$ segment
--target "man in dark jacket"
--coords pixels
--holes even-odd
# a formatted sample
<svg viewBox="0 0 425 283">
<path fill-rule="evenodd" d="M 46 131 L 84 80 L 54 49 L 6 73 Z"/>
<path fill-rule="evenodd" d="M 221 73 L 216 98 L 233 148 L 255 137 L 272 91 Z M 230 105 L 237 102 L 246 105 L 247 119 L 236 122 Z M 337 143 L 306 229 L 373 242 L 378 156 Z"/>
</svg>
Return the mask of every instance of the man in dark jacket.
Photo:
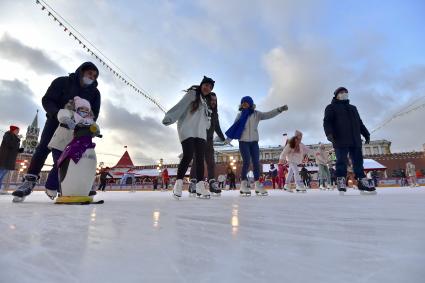
<svg viewBox="0 0 425 283">
<path fill-rule="evenodd" d="M 362 121 L 356 107 L 350 104 L 348 98 L 348 91 L 345 87 L 340 87 L 335 90 L 332 103 L 327 106 L 325 110 L 324 124 L 324 130 L 328 140 L 332 143 L 335 150 L 336 158 L 336 173 L 338 190 L 341 192 L 346 192 L 346 182 L 348 159 L 349 154 L 353 164 L 353 169 L 358 181 L 358 188 L 362 191 L 374 192 L 375 188 L 369 184 L 364 172 L 363 163 L 362 145 L 361 134 L 365 139 L 367 145 L 370 141 L 370 134 Z"/>
<path fill-rule="evenodd" d="M 20 138 L 18 137 L 19 131 L 18 127 L 12 125 L 9 130 L 4 134 L 2 142 L 0 146 L 0 194 L 5 194 L 6 192 L 1 190 L 1 187 L 4 176 L 10 171 L 15 170 L 16 165 L 16 161 L 18 153 L 23 152 L 23 148 L 20 148 Z"/>
<path fill-rule="evenodd" d="M 215 93 L 211 92 L 207 97 L 207 102 L 212 112 L 211 115 L 211 125 L 207 132 L 207 137 L 205 151 L 205 161 L 207 165 L 208 176 L 210 191 L 217 194 L 221 193 L 221 189 L 219 189 L 217 183 L 215 179 L 215 170 L 214 147 L 213 147 L 214 143 L 213 138 L 215 132 L 221 141 L 225 141 L 225 138 L 220 126 L 217 108 L 217 98 Z M 196 188 L 196 180 L 195 175 L 196 163 L 197 161 L 194 156 L 192 164 L 190 175 L 191 180 L 190 187 L 190 191 L 193 192 Z"/>
<path fill-rule="evenodd" d="M 90 62 L 85 62 L 73 73 L 66 76 L 57 78 L 53 81 L 42 99 L 42 105 L 46 112 L 47 119 L 41 135 L 40 141 L 36 149 L 29 166 L 28 171 L 24 178 L 24 183 L 13 193 L 15 202 L 23 201 L 24 198 L 31 193 L 39 177 L 39 174 L 50 151 L 47 147 L 56 129 L 59 125 L 57 118 L 57 113 L 72 99 L 76 96 L 78 96 L 89 101 L 96 120 L 99 114 L 101 99 L 100 93 L 97 88 L 97 80 L 99 72 L 96 66 Z"/>
<path fill-rule="evenodd" d="M 100 177 L 100 183 L 98 189 L 98 190 L 105 191 L 108 175 L 111 178 L 113 178 L 109 171 L 110 169 L 111 168 L 107 167 L 104 169 L 99 173 Z"/>
</svg>

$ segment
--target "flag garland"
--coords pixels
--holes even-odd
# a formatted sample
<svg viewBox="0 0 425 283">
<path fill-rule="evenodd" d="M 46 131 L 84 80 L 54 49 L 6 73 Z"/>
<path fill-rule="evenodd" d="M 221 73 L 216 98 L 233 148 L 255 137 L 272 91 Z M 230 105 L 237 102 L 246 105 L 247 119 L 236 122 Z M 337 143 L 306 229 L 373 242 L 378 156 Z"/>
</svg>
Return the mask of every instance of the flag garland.
<svg viewBox="0 0 425 283">
<path fill-rule="evenodd" d="M 127 75 L 116 65 L 109 59 L 98 49 L 71 25 L 54 10 L 43 0 L 36 0 L 36 4 L 41 6 L 41 11 L 47 11 L 47 16 L 52 18 L 54 22 L 57 22 L 64 32 L 68 33 L 69 37 L 73 38 L 86 52 L 92 56 L 104 66 L 104 67 L 125 84 L 131 88 L 137 93 L 141 95 L 150 101 L 159 108 L 162 112 L 166 112 L 164 107 L 155 99 L 149 95 L 140 87 Z M 98 54 L 102 54 L 106 58 L 109 63 L 105 60 Z M 94 49 L 99 52 L 97 53 L 93 50 Z M 92 46 L 93 48 L 88 47 Z"/>
</svg>

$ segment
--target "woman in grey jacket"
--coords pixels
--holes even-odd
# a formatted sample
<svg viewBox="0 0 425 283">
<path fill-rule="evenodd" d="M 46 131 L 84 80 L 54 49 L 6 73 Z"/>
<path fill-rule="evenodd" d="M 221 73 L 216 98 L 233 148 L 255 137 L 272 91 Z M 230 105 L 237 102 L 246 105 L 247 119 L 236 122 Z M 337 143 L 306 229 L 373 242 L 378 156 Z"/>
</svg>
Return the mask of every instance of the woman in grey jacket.
<svg viewBox="0 0 425 283">
<path fill-rule="evenodd" d="M 251 97 L 247 96 L 242 98 L 239 110 L 240 110 L 233 125 L 226 131 L 227 138 L 227 142 L 232 139 L 239 139 L 239 150 L 241 154 L 243 162 L 242 171 L 240 193 L 244 195 L 250 195 L 251 193 L 247 185 L 247 172 L 252 158 L 255 184 L 255 193 L 261 195 L 267 195 L 267 191 L 260 185 L 259 178 L 260 172 L 259 165 L 260 167 L 259 158 L 259 148 L 258 143 L 259 139 L 258 130 L 258 125 L 260 121 L 272 118 L 283 112 L 288 110 L 287 104 L 268 112 L 262 112 L 255 110 L 255 105 Z"/>
<path fill-rule="evenodd" d="M 184 97 L 172 108 L 166 113 L 162 123 L 167 126 L 177 122 L 177 127 L 180 143 L 181 141 L 183 152 L 183 156 L 178 167 L 177 178 L 173 191 L 174 196 L 178 198 L 182 197 L 183 178 L 194 155 L 197 160 L 204 160 L 207 132 L 210 127 L 210 119 L 211 113 L 206 101 L 205 97 L 210 95 L 215 83 L 212 79 L 204 76 L 200 86 L 192 87 L 188 90 Z M 196 192 L 199 197 L 209 198 L 210 194 L 204 182 L 204 162 L 196 162 Z"/>
</svg>

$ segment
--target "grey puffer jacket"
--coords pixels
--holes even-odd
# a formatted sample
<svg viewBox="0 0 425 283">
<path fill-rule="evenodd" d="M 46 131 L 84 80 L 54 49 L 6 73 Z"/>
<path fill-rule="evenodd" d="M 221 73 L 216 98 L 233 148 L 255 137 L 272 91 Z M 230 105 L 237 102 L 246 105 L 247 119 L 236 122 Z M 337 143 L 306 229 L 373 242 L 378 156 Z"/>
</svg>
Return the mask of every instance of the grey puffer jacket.
<svg viewBox="0 0 425 283">
<path fill-rule="evenodd" d="M 254 111 L 249 117 L 245 125 L 243 132 L 239 141 L 247 142 L 258 141 L 259 141 L 258 126 L 260 121 L 263 120 L 270 119 L 283 112 L 279 111 L 277 108 L 268 112 L 262 112 L 255 110 Z M 241 112 L 239 112 L 235 120 L 236 121 L 240 118 L 241 114 Z"/>
<path fill-rule="evenodd" d="M 210 120 L 211 112 L 205 100 L 201 94 L 201 102 L 197 110 L 192 113 L 191 110 L 191 104 L 196 98 L 196 91 L 191 89 L 185 95 L 177 104 L 166 113 L 164 118 L 162 122 L 165 125 L 169 125 L 175 123 L 177 120 L 177 128 L 180 142 L 182 142 L 188 138 L 192 137 L 195 138 L 200 138 L 206 140 L 207 136 L 207 131 L 210 127 Z"/>
</svg>

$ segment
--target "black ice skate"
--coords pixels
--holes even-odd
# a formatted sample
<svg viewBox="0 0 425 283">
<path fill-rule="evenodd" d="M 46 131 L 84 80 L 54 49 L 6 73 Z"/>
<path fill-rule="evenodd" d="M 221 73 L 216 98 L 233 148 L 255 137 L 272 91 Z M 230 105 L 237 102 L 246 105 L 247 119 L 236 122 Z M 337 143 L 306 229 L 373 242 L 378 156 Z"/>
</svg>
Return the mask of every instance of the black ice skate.
<svg viewBox="0 0 425 283">
<path fill-rule="evenodd" d="M 344 177 L 338 177 L 337 180 L 337 188 L 339 192 L 340 195 L 344 195 L 344 194 L 346 191 L 346 178 Z"/>
<path fill-rule="evenodd" d="M 221 189 L 218 188 L 217 183 L 215 180 L 216 179 L 210 179 L 209 182 L 209 188 L 212 195 L 213 196 L 221 196 Z"/>
<path fill-rule="evenodd" d="M 13 201 L 14 202 L 23 202 L 26 197 L 26 196 L 30 195 L 32 191 L 35 186 L 38 179 L 38 176 L 30 174 L 28 174 L 24 176 L 24 183 L 15 190 L 12 194 L 14 196 Z"/>
<path fill-rule="evenodd" d="M 196 186 L 197 180 L 195 179 L 191 179 L 190 181 L 188 190 L 190 198 L 192 196 L 196 196 Z"/>
<path fill-rule="evenodd" d="M 372 185 L 370 185 L 368 180 L 366 179 L 368 178 L 363 178 L 359 180 L 358 181 L 358 188 L 360 192 L 360 194 L 365 195 L 372 195 L 376 194 L 376 188 Z"/>
</svg>

